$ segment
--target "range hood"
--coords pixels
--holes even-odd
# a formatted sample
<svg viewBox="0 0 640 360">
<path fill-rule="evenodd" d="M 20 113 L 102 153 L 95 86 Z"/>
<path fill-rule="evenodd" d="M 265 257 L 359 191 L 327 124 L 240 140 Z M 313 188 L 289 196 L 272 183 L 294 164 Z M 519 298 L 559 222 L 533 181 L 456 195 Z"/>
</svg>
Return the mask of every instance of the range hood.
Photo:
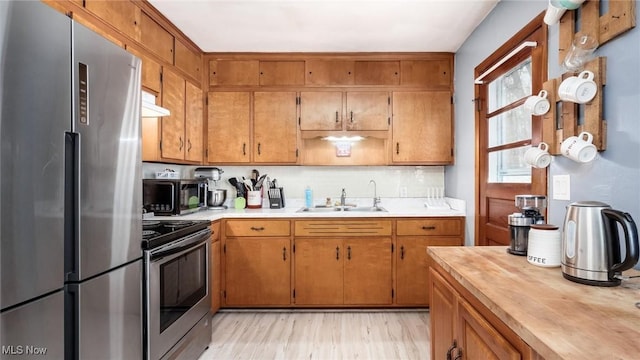
<svg viewBox="0 0 640 360">
<path fill-rule="evenodd" d="M 141 108 L 142 106 L 141 115 L 144 118 L 169 116 L 171 112 L 167 109 L 162 107 L 155 104 L 156 97 L 152 94 L 143 90 L 142 91 L 142 95 Z"/>
</svg>

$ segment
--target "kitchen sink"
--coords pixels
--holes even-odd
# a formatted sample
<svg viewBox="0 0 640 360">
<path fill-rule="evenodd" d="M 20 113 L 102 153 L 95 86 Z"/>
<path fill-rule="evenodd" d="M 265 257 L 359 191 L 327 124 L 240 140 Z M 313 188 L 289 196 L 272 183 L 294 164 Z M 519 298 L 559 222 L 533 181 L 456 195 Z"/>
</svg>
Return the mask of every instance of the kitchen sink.
<svg viewBox="0 0 640 360">
<path fill-rule="evenodd" d="M 356 212 L 388 212 L 385 208 L 379 207 L 348 207 L 343 209 L 345 210 L 343 211 Z"/>
<path fill-rule="evenodd" d="M 334 207 L 315 207 L 311 208 L 303 207 L 296 212 L 322 213 L 327 213 L 340 211 L 357 212 L 387 212 L 387 210 L 381 207 L 355 207 L 347 206 L 343 207 L 338 206 Z"/>
</svg>

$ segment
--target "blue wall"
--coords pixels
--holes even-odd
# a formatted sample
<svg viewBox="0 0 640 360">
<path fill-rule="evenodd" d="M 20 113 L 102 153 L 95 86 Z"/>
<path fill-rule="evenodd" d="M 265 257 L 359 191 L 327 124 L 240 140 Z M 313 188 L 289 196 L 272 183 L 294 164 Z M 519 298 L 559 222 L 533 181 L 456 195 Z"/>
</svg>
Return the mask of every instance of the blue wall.
<svg viewBox="0 0 640 360">
<path fill-rule="evenodd" d="M 640 26 L 606 43 L 597 50 L 597 55 L 607 57 L 607 83 L 605 87 L 604 114 L 608 128 L 606 151 L 600 153 L 591 164 L 580 164 L 556 155 L 549 168 L 549 183 L 554 175 L 571 175 L 571 201 L 549 200 L 548 223 L 562 225 L 566 206 L 572 201 L 593 200 L 605 202 L 614 208 L 629 212 L 640 226 Z M 472 100 L 474 96 L 473 77 L 474 68 L 538 14 L 546 9 L 547 1 L 508 1 L 502 0 L 493 10 L 456 53 L 455 76 L 455 90 L 456 164 L 445 169 L 445 181 L 448 195 L 466 200 L 469 218 L 466 231 L 468 245 L 474 244 L 475 189 L 473 181 L 475 173 L 475 120 Z M 549 27 L 548 50 L 549 78 L 559 77 L 562 73 L 558 63 L 558 24 Z M 640 20 L 640 4 L 636 3 L 636 18 Z M 551 199 L 553 189 L 549 185 L 548 194 Z"/>
</svg>

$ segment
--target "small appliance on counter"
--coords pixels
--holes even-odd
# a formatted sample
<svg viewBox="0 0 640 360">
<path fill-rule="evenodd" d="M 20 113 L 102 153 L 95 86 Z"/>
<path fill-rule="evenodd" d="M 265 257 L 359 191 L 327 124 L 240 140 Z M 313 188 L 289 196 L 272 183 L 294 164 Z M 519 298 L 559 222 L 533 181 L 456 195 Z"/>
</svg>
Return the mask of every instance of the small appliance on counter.
<svg viewBox="0 0 640 360">
<path fill-rule="evenodd" d="M 199 167 L 194 170 L 194 177 L 197 179 L 206 179 L 206 204 L 210 210 L 220 210 L 227 209 L 227 206 L 223 204 L 226 201 L 227 191 L 226 189 L 217 189 L 217 182 L 221 179 L 221 175 L 224 171 L 216 167 Z"/>
<path fill-rule="evenodd" d="M 567 208 L 564 223 L 564 230 L 562 238 L 562 261 L 561 266 L 564 278 L 572 281 L 589 285 L 602 286 L 617 286 L 622 282 L 617 277 L 623 271 L 631 269 L 639 260 L 637 227 L 630 214 L 613 209 L 605 203 L 594 201 L 582 201 L 570 204 Z M 621 241 L 618 230 L 618 225 L 623 230 L 626 253 L 623 260 L 621 256 Z"/>
<path fill-rule="evenodd" d="M 546 197 L 542 195 L 515 195 L 515 206 L 522 211 L 508 216 L 508 221 L 510 232 L 510 246 L 507 250 L 508 253 L 515 255 L 527 256 L 528 237 L 530 226 L 534 224 L 545 224 L 545 219 L 543 214 L 547 204 Z"/>
<path fill-rule="evenodd" d="M 148 212 L 152 212 L 156 215 L 183 215 L 195 212 L 200 210 L 206 208 L 206 182 L 202 179 L 143 179 L 143 207 Z"/>
</svg>

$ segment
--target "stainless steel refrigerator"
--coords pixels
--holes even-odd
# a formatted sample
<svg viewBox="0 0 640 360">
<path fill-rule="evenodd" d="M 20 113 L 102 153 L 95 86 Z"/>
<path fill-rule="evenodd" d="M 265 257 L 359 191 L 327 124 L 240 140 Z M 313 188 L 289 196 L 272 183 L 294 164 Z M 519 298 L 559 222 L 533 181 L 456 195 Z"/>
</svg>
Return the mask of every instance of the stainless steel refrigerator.
<svg viewBox="0 0 640 360">
<path fill-rule="evenodd" d="M 39 1 L 0 2 L 0 280 L 1 358 L 104 359 L 140 359 L 142 355 L 141 165 L 140 124 L 140 60 L 122 49 Z"/>
</svg>

